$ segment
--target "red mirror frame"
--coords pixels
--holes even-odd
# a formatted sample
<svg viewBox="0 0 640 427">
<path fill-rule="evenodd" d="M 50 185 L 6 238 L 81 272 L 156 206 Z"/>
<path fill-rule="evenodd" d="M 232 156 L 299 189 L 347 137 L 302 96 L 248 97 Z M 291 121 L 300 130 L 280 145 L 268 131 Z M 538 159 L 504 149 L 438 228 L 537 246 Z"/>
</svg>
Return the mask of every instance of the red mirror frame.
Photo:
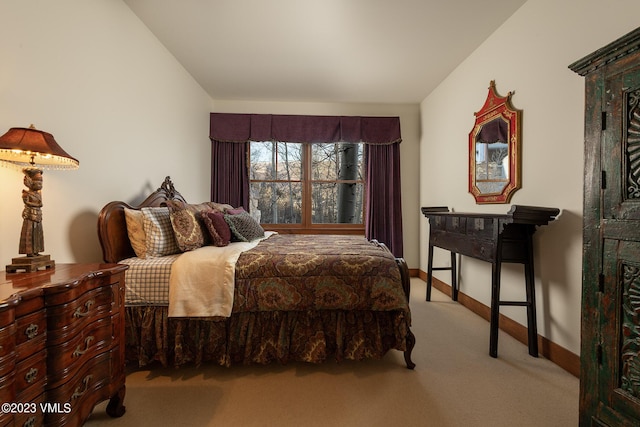
<svg viewBox="0 0 640 427">
<path fill-rule="evenodd" d="M 495 81 L 491 81 L 486 101 L 480 111 L 473 113 L 476 117 L 475 124 L 469 135 L 469 191 L 474 197 L 477 204 L 508 203 L 513 193 L 521 187 L 521 131 L 522 111 L 514 108 L 511 103 L 512 92 L 508 93 L 506 97 L 501 97 L 496 93 Z M 477 138 L 483 127 L 495 119 L 501 119 L 506 123 L 508 132 L 505 143 L 508 147 L 508 178 L 496 181 L 506 183 L 500 192 L 484 192 L 479 189 L 476 180 L 476 148 Z"/>
</svg>

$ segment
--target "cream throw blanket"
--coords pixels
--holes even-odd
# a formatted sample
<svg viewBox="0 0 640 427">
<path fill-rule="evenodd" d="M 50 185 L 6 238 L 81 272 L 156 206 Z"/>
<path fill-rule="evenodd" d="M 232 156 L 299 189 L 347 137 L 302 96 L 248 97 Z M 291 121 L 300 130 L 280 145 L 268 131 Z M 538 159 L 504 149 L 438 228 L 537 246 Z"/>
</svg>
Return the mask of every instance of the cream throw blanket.
<svg viewBox="0 0 640 427">
<path fill-rule="evenodd" d="M 169 317 L 204 317 L 219 316 L 230 317 L 233 305 L 235 280 L 235 264 L 242 252 L 252 249 L 261 241 L 276 233 L 272 232 L 265 232 L 265 237 L 251 242 L 234 242 L 224 247 L 206 246 L 181 254 L 172 265 L 171 270 L 169 288 Z"/>
</svg>

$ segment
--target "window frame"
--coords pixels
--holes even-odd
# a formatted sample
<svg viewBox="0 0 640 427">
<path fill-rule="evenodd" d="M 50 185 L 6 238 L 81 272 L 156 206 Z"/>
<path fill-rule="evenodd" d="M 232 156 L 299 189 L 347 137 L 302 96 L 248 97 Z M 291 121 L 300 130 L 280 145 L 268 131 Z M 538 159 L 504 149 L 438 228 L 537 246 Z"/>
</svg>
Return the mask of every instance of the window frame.
<svg viewBox="0 0 640 427">
<path fill-rule="evenodd" d="M 312 180 L 312 143 L 300 143 L 302 148 L 301 179 L 288 181 L 275 179 L 267 180 L 263 179 L 255 180 L 249 176 L 249 186 L 255 182 L 276 182 L 280 183 L 293 182 L 300 182 L 302 185 L 302 198 L 301 221 L 299 224 L 284 224 L 260 223 L 265 230 L 274 231 L 285 234 L 338 234 L 365 235 L 365 216 L 367 188 L 366 169 L 363 173 L 362 180 L 355 180 L 356 184 L 361 183 L 363 187 L 363 196 L 362 223 L 358 224 L 352 223 L 322 223 L 314 224 L 312 221 L 312 202 L 311 204 L 312 187 L 314 183 L 348 183 L 355 182 L 352 180 Z M 251 143 L 260 141 L 249 141 L 247 152 L 249 171 L 251 167 Z M 365 143 L 359 143 L 363 150 L 365 147 Z M 340 142 L 329 142 L 326 144 L 336 144 Z"/>
</svg>

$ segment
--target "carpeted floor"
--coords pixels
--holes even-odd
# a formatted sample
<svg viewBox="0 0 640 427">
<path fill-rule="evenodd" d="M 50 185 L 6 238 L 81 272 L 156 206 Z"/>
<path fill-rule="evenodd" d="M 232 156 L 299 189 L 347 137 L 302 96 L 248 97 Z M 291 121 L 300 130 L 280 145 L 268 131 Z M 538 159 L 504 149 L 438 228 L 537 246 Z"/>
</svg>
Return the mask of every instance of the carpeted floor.
<svg viewBox="0 0 640 427">
<path fill-rule="evenodd" d="M 183 368 L 132 371 L 127 377 L 126 414 L 120 419 L 110 419 L 105 412 L 106 402 L 97 406 L 86 425 L 90 427 L 155 426 L 432 426 L 440 427 L 455 426 L 473 427 L 578 426 L 579 379 L 544 358 L 534 358 L 528 355 L 527 347 L 501 332 L 497 360 L 488 355 L 489 327 L 487 322 L 434 289 L 432 302 L 424 302 L 425 282 L 415 277 L 412 281 L 412 329 L 417 338 L 412 360 L 418 365 L 413 371 L 406 369 L 402 353 L 393 351 L 379 361 L 327 363 L 321 365 L 295 364 L 286 365 Z"/>
</svg>

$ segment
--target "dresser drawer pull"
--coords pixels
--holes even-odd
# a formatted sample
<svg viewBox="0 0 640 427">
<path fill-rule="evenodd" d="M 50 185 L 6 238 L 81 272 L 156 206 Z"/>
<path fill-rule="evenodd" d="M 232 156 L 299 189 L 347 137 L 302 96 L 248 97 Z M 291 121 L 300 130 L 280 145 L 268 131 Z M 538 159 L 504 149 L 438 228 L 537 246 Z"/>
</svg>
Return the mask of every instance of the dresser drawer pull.
<svg viewBox="0 0 640 427">
<path fill-rule="evenodd" d="M 36 368 L 31 368 L 25 375 L 25 379 L 28 384 L 30 384 L 34 382 L 37 378 L 38 373 L 38 369 Z"/>
<path fill-rule="evenodd" d="M 74 313 L 73 312 L 73 317 L 76 318 L 85 317 L 89 315 L 90 309 L 91 307 L 95 302 L 94 298 L 86 302 L 84 306 L 85 306 L 86 310 L 85 312 L 82 312 L 82 307 L 78 307 Z"/>
<path fill-rule="evenodd" d="M 78 386 L 75 391 L 72 395 L 70 400 L 74 400 L 79 398 L 88 390 L 90 381 L 92 380 L 93 375 L 90 374 L 85 377 L 82 382 L 83 382 L 84 387 L 81 391 L 82 385 Z"/>
<path fill-rule="evenodd" d="M 27 419 L 23 425 L 23 427 L 35 427 L 36 425 L 37 418 L 35 417 L 30 417 L 28 420 Z"/>
<path fill-rule="evenodd" d="M 25 330 L 25 335 L 29 338 L 27 339 L 32 339 L 36 337 L 38 334 L 38 325 L 36 324 L 30 324 Z"/>
<path fill-rule="evenodd" d="M 89 349 L 90 343 L 94 340 L 94 336 L 89 336 L 85 339 L 84 346 L 85 344 L 85 349 L 83 350 L 81 349 L 81 345 L 78 345 L 78 346 L 74 352 L 72 353 L 72 357 L 78 357 L 86 353 Z"/>
</svg>

